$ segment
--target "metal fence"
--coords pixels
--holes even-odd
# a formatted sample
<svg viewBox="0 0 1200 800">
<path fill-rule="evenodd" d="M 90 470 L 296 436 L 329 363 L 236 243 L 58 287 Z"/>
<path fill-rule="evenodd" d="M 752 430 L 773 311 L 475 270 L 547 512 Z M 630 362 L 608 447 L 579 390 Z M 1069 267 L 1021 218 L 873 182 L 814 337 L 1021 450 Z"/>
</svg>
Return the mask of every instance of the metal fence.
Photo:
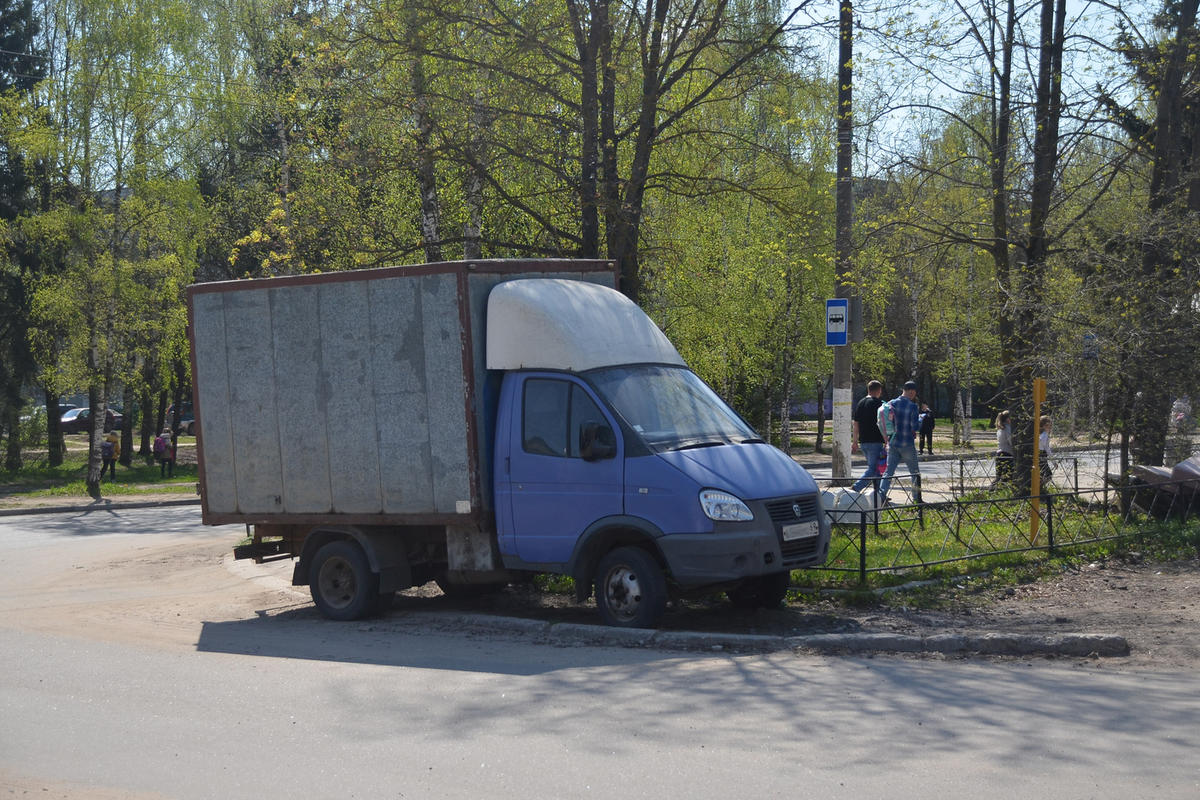
<svg viewBox="0 0 1200 800">
<path fill-rule="evenodd" d="M 964 496 L 984 490 L 990 490 L 996 488 L 1004 469 L 994 456 L 972 458 L 960 457 L 953 460 L 950 465 L 949 487 L 955 496 Z M 1041 470 L 1044 482 L 1057 491 L 1067 491 L 1077 493 L 1083 489 L 1104 485 L 1103 469 L 1098 476 L 1094 470 L 1089 470 L 1079 457 L 1072 455 L 1048 456 Z"/>
<path fill-rule="evenodd" d="M 900 572 L 999 555 L 1043 552 L 1050 555 L 1065 549 L 1137 536 L 1149 521 L 1171 519 L 1195 523 L 1200 515 L 1200 480 L 1139 482 L 1122 486 L 1057 490 L 1063 481 L 1052 482 L 1054 489 L 1035 496 L 1015 496 L 1005 490 L 980 485 L 967 489 L 968 483 L 961 473 L 949 499 L 929 499 L 931 494 L 916 486 L 910 476 L 896 475 L 890 497 L 905 500 L 876 507 L 872 491 L 861 495 L 837 494 L 835 501 L 849 498 L 849 502 L 826 505 L 834 529 L 827 563 L 816 570 L 855 573 L 863 583 L 869 573 Z M 936 492 L 933 497 L 944 497 L 946 492 Z"/>
</svg>

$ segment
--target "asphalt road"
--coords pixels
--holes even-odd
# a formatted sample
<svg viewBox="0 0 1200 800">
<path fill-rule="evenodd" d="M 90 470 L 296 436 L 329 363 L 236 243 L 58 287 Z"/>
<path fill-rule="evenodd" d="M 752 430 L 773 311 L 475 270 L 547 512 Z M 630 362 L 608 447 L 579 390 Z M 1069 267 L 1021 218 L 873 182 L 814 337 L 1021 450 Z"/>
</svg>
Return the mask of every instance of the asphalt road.
<svg viewBox="0 0 1200 800">
<path fill-rule="evenodd" d="M 1200 679 L 1193 673 L 1123 671 L 1098 662 L 1013 662 L 716 654 L 535 644 L 519 635 L 383 630 L 323 621 L 296 595 L 224 563 L 219 556 L 241 531 L 199 527 L 195 508 L 0 518 L 0 788 L 0 796 L 226 798 L 408 798 L 747 797 L 1194 798 L 1200 795 Z"/>
</svg>

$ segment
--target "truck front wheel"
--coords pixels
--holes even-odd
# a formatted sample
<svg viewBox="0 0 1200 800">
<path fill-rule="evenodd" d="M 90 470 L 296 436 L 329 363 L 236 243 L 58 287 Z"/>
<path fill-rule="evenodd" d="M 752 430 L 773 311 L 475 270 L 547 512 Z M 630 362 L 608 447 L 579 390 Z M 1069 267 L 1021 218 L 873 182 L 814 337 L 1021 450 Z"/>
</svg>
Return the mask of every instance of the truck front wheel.
<svg viewBox="0 0 1200 800">
<path fill-rule="evenodd" d="M 375 611 L 378 598 L 378 576 L 371 572 L 366 556 L 358 545 L 351 541 L 335 540 L 324 545 L 316 552 L 311 569 L 310 589 L 314 602 L 323 615 L 331 619 L 343 621 L 358 619 Z"/>
<path fill-rule="evenodd" d="M 666 581 L 662 569 L 649 553 L 639 547 L 620 547 L 605 555 L 598 564 L 596 582 L 596 601 L 602 620 L 610 626 L 647 628 L 655 626 L 665 610 L 667 595 Z"/>
</svg>

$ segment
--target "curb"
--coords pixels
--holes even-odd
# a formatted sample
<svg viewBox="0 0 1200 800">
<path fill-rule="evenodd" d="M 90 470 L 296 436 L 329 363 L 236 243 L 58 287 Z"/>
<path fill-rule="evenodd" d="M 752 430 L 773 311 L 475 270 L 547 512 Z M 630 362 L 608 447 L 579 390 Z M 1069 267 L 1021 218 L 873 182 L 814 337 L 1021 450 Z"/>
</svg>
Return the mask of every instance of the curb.
<svg viewBox="0 0 1200 800">
<path fill-rule="evenodd" d="M 200 498 L 186 498 L 173 500 L 124 502 L 105 499 L 82 505 L 58 506 L 40 506 L 36 507 L 0 509 L 0 517 L 42 514 L 80 513 L 88 513 L 98 511 L 114 511 L 124 509 L 150 508 L 170 506 L 200 505 Z"/>
<path fill-rule="evenodd" d="M 916 635 L 892 633 L 821 634 L 789 636 L 619 628 L 573 623 L 557 623 L 513 617 L 451 612 L 410 612 L 363 625 L 363 630 L 379 630 L 434 625 L 440 628 L 483 633 L 503 632 L 531 636 L 549 643 L 564 646 L 596 646 L 650 648 L 675 651 L 756 653 L 786 651 L 819 653 L 829 655 L 938 653 L 947 655 L 1117 657 L 1130 655 L 1130 647 L 1125 637 L 1111 634 L 1068 633 L 1044 635 L 993 633 Z"/>
</svg>

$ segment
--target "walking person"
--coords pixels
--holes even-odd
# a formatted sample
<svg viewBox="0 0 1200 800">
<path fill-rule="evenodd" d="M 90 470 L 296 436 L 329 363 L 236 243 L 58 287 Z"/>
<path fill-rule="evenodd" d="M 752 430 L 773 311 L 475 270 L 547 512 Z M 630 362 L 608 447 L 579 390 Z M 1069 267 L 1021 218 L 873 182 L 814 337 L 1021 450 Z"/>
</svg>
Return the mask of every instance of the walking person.
<svg viewBox="0 0 1200 800">
<path fill-rule="evenodd" d="M 929 406 L 925 403 L 921 403 L 919 417 L 919 442 L 918 453 L 922 453 L 933 454 L 932 439 L 933 431 L 936 423 L 934 415 Z"/>
<path fill-rule="evenodd" d="M 913 381 L 908 381 L 904 385 L 902 394 L 889 403 L 895 425 L 887 442 L 888 450 L 887 469 L 879 488 L 881 504 L 886 504 L 888 492 L 896 469 L 900 462 L 904 462 L 912 476 L 914 502 L 921 503 L 919 463 L 916 450 L 916 439 L 919 422 L 919 408 L 915 401 L 918 385 Z"/>
<path fill-rule="evenodd" d="M 884 438 L 878 426 L 877 413 L 882 403 L 881 397 L 883 389 L 882 382 L 872 379 L 867 386 L 867 395 L 858 402 L 852 417 L 852 452 L 860 449 L 868 461 L 863 475 L 852 486 L 853 491 L 861 491 L 878 477 L 884 448 Z"/>
<path fill-rule="evenodd" d="M 152 446 L 154 457 L 160 465 L 160 477 L 173 477 L 174 455 L 174 446 L 171 437 L 170 429 L 168 428 L 155 438 Z"/>
<path fill-rule="evenodd" d="M 996 484 L 1011 482 L 1013 477 L 1015 456 L 1012 440 L 1011 411 L 1005 409 L 998 413 L 995 422 L 997 442 L 996 463 Z"/>
<path fill-rule="evenodd" d="M 109 432 L 101 444 L 102 469 L 100 475 L 102 481 L 107 470 L 110 481 L 115 480 L 115 467 L 120 454 L 120 443 L 118 435 L 114 432 Z"/>
<path fill-rule="evenodd" d="M 1049 463 L 1051 454 L 1050 437 L 1052 426 L 1052 420 L 1047 414 L 1040 417 L 1039 450 L 1039 457 L 1042 488 L 1048 484 L 1052 476 L 1052 470 Z"/>
</svg>

